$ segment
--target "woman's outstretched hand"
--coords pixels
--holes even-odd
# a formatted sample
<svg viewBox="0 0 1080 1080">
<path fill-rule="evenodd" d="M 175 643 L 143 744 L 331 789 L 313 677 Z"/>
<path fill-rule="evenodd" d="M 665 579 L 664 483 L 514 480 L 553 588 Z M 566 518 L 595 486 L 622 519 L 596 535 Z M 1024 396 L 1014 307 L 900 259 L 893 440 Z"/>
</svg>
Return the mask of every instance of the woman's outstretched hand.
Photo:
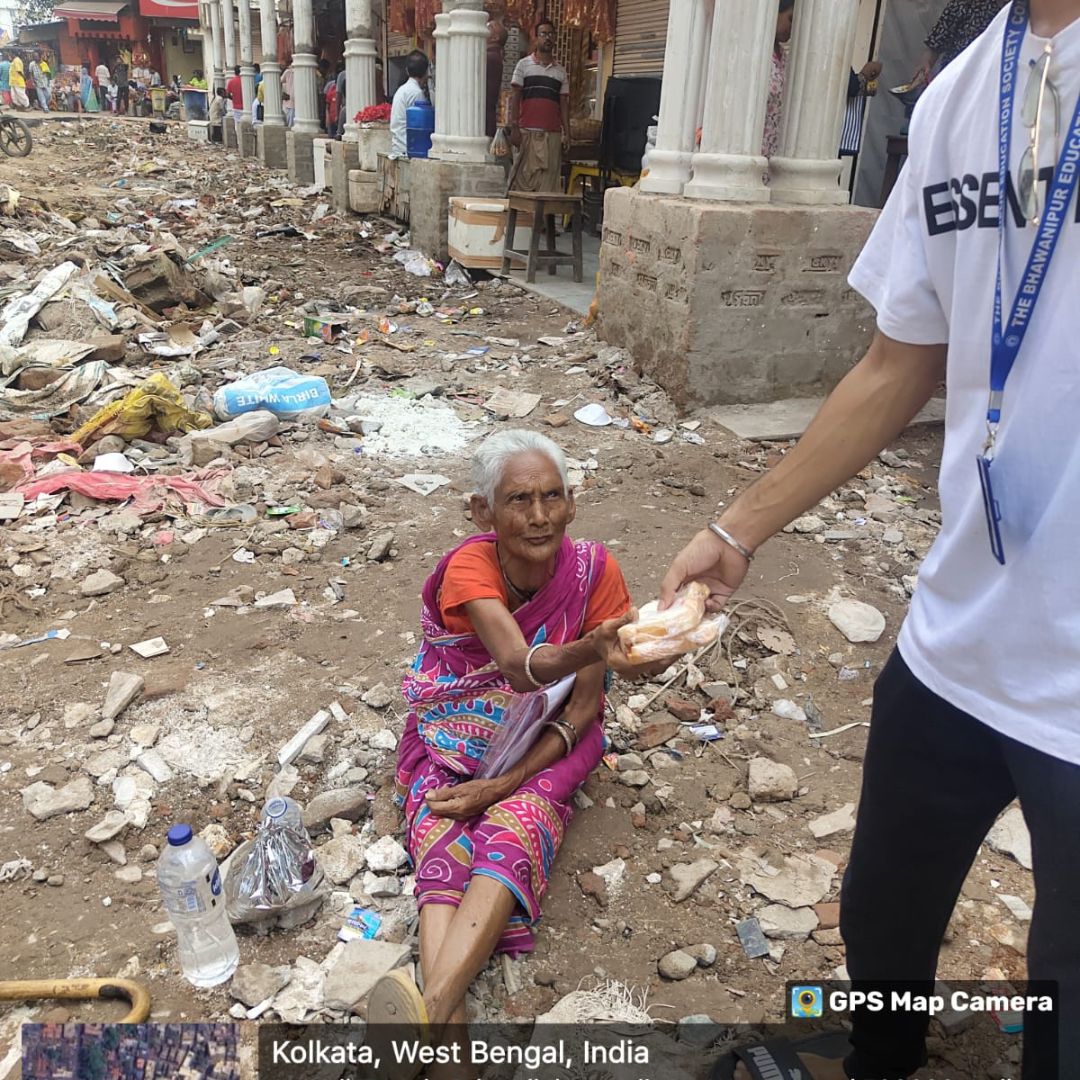
<svg viewBox="0 0 1080 1080">
<path fill-rule="evenodd" d="M 647 664 L 636 664 L 631 661 L 623 649 L 618 636 L 618 629 L 637 620 L 638 615 L 636 609 L 631 609 L 626 615 L 606 621 L 588 633 L 593 647 L 606 666 L 621 676 L 630 679 L 647 678 L 660 673 L 670 665 L 670 661 Z"/>
</svg>

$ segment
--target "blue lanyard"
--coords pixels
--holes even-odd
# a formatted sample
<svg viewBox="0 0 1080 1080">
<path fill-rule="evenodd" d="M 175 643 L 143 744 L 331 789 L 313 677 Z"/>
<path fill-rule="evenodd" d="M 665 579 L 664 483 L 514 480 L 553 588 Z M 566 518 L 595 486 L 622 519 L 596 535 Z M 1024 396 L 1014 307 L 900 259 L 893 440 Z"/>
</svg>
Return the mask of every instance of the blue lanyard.
<svg viewBox="0 0 1080 1080">
<path fill-rule="evenodd" d="M 987 415 L 988 429 L 987 452 L 992 453 L 996 428 L 1001 418 L 1004 388 L 1020 349 L 1033 314 L 1080 175 L 1080 104 L 1078 100 L 1019 289 L 1016 294 L 1007 326 L 1002 323 L 1002 267 L 1008 206 L 1007 190 L 1019 52 L 1028 26 L 1028 0 L 1014 0 L 1005 28 L 1001 67 L 999 129 L 999 228 L 991 355 L 990 394 Z"/>
</svg>

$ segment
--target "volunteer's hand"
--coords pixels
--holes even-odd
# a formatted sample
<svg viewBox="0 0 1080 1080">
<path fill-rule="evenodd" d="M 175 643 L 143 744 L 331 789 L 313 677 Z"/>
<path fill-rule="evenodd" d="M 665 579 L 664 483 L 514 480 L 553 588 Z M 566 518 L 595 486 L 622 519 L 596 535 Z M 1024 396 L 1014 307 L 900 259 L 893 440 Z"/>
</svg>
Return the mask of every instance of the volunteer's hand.
<svg viewBox="0 0 1080 1080">
<path fill-rule="evenodd" d="M 870 61 L 862 68 L 861 73 L 867 81 L 871 81 L 880 77 L 883 69 L 881 62 L 877 61 Z"/>
<path fill-rule="evenodd" d="M 710 530 L 704 529 L 695 535 L 674 560 L 661 585 L 659 605 L 661 611 L 670 606 L 677 592 L 693 580 L 701 581 L 709 586 L 711 595 L 707 605 L 709 611 L 719 611 L 742 583 L 750 565 L 746 558 Z"/>
</svg>

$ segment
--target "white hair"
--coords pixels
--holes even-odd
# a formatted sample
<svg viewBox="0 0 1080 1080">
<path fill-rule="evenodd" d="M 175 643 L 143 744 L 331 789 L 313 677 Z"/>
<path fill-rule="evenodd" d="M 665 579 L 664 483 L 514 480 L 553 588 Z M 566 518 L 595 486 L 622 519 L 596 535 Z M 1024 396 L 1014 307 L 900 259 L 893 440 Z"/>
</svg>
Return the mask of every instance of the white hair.
<svg viewBox="0 0 1080 1080">
<path fill-rule="evenodd" d="M 568 479 L 566 459 L 558 445 L 544 435 L 524 429 L 509 429 L 492 435 L 484 440 L 474 454 L 472 462 L 473 481 L 476 492 L 490 507 L 494 507 L 495 495 L 505 469 L 511 459 L 524 453 L 538 453 L 548 457 L 558 470 L 564 491 L 568 492 Z"/>
</svg>

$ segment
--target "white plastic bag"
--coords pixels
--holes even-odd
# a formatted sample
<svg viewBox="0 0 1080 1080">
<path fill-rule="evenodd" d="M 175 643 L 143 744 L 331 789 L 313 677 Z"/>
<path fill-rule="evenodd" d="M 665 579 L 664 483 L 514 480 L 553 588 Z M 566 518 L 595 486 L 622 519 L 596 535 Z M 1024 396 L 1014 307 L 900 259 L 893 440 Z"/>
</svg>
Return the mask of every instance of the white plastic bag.
<svg viewBox="0 0 1080 1080">
<path fill-rule="evenodd" d="M 301 374 L 284 367 L 273 367 L 244 377 L 219 389 L 214 396 L 215 413 L 221 418 L 228 419 L 256 410 L 268 410 L 280 418 L 290 419 L 305 416 L 323 416 L 328 412 L 331 402 L 329 387 L 323 377 Z"/>
</svg>

